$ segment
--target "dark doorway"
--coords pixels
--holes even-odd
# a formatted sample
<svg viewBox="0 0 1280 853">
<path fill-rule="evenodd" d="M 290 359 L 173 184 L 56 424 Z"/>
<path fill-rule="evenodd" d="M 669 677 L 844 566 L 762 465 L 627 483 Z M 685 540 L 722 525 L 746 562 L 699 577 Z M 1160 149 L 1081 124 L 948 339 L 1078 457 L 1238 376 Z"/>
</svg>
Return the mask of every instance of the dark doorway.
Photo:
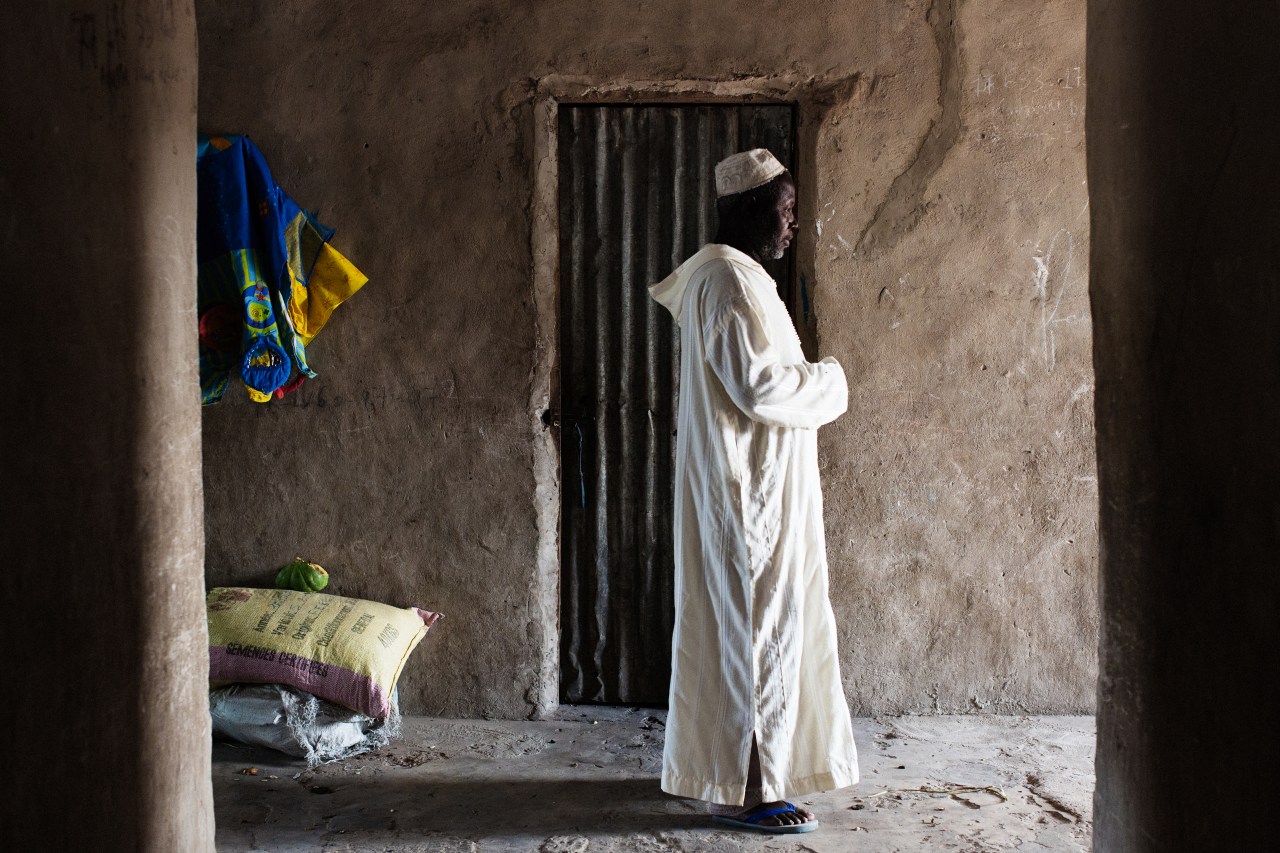
<svg viewBox="0 0 1280 853">
<path fill-rule="evenodd" d="M 672 507 L 679 343 L 670 315 L 648 297 L 647 286 L 663 278 L 715 234 L 714 164 L 729 153 L 765 146 L 795 172 L 793 105 L 562 105 L 559 110 L 561 510 L 561 701 L 666 706 L 668 689 L 673 608 Z M 789 305 L 790 254 L 769 268 Z"/>
</svg>

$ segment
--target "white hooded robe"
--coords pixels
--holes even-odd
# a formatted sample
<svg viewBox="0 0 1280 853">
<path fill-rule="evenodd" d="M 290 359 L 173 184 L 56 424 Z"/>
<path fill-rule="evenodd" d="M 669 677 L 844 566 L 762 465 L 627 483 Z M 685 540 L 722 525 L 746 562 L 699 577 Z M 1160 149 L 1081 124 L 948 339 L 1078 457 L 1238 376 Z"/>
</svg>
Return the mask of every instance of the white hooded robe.
<svg viewBox="0 0 1280 853">
<path fill-rule="evenodd" d="M 797 334 L 770 275 L 749 256 L 727 245 L 709 244 L 650 290 L 652 297 L 671 311 L 680 328 L 682 356 L 677 434 L 675 513 L 676 615 L 673 643 L 673 664 L 661 789 L 672 794 L 727 805 L 743 804 L 753 733 L 758 743 L 764 802 L 852 785 L 858 780 L 857 757 L 839 671 L 834 617 L 829 598 L 815 429 L 845 412 L 849 393 L 842 367 L 832 357 L 815 364 L 805 360 Z"/>
</svg>

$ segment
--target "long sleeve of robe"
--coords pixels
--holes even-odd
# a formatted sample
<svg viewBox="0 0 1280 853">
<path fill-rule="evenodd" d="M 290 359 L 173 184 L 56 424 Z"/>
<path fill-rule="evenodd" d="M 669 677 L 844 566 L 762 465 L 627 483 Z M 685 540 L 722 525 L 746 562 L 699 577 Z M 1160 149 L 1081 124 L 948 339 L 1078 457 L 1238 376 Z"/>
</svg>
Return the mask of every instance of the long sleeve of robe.
<svg viewBox="0 0 1280 853">
<path fill-rule="evenodd" d="M 834 618 L 829 598 L 815 430 L 844 413 L 849 395 L 842 367 L 833 359 L 807 363 L 790 317 L 766 271 L 748 256 L 726 245 L 710 244 L 649 290 L 675 317 L 681 336 L 680 406 L 678 416 L 675 511 L 676 603 L 672 677 L 661 788 L 668 793 L 726 805 L 743 804 L 753 735 L 758 745 L 765 802 L 848 786 L 858 781 L 857 757 L 839 672 Z"/>
</svg>

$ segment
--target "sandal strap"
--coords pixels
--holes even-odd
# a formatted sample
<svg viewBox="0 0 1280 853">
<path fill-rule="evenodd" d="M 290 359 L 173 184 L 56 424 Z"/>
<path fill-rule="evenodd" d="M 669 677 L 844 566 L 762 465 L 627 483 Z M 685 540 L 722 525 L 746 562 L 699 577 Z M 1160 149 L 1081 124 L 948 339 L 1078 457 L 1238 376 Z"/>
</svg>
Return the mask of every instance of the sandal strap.
<svg viewBox="0 0 1280 853">
<path fill-rule="evenodd" d="M 756 824 L 765 819 L 784 814 L 796 812 L 795 808 L 789 802 L 782 807 L 776 808 L 754 813 L 740 819 L 751 824 Z"/>
</svg>

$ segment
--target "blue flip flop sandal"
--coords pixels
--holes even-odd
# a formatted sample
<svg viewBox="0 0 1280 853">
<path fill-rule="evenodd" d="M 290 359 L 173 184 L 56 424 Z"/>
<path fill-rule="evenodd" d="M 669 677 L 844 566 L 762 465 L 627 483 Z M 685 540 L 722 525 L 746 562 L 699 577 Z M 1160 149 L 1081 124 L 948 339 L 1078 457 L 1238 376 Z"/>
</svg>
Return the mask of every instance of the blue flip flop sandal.
<svg viewBox="0 0 1280 853">
<path fill-rule="evenodd" d="M 755 813 L 741 819 L 718 815 L 711 816 L 715 822 L 739 828 L 774 834 L 797 834 L 813 831 L 818 828 L 817 820 L 791 825 L 770 826 L 760 825 L 760 821 L 778 815 L 797 811 L 793 803 L 785 802 L 784 806 Z"/>
</svg>

